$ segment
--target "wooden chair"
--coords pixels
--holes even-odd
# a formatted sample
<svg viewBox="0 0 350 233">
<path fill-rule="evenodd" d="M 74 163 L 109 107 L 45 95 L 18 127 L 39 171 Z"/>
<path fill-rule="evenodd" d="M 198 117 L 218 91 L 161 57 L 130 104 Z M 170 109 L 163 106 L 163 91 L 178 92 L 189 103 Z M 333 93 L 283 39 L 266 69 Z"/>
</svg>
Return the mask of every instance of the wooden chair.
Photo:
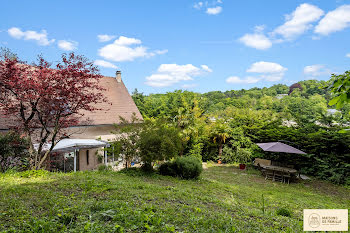
<svg viewBox="0 0 350 233">
<path fill-rule="evenodd" d="M 259 158 L 255 158 L 254 162 L 253 163 L 254 166 L 257 166 L 259 164 L 261 166 L 267 166 L 271 165 L 271 160 L 268 160 Z"/>
<path fill-rule="evenodd" d="M 266 168 L 265 170 L 259 163 L 257 165 L 258 169 L 261 173 L 264 177 L 266 173 Z"/>
<path fill-rule="evenodd" d="M 283 181 L 284 183 L 288 182 L 288 185 L 290 183 L 291 175 L 289 172 L 284 172 L 283 177 Z"/>
<path fill-rule="evenodd" d="M 279 171 L 277 171 L 274 173 L 274 177 L 273 180 L 275 181 L 282 182 L 280 183 L 284 182 L 284 176 L 283 178 L 284 173 Z"/>
<path fill-rule="evenodd" d="M 265 175 L 265 180 L 269 179 L 274 180 L 274 171 L 270 170 L 266 170 Z"/>
</svg>

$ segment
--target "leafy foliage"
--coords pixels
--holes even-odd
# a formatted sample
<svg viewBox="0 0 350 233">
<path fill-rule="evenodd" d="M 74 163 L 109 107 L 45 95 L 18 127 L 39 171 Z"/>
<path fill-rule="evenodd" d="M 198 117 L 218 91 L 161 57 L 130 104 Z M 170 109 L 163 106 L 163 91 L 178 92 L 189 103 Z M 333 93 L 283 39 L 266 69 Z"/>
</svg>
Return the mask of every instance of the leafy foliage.
<svg viewBox="0 0 350 233">
<path fill-rule="evenodd" d="M 102 93 L 104 89 L 100 87 L 99 82 L 102 76 L 98 72 L 98 68 L 90 61 L 83 56 L 73 54 L 63 54 L 60 61 L 55 65 L 55 69 L 52 68 L 51 64 L 40 55 L 38 58 L 37 64 L 29 65 L 19 60 L 16 56 L 5 50 L 2 55 L 0 65 L 0 112 L 10 118 L 11 127 L 24 134 L 27 138 L 29 145 L 29 152 L 30 156 L 29 163 L 30 167 L 37 169 L 42 168 L 49 154 L 57 142 L 68 135 L 64 129 L 68 127 L 77 125 L 84 111 L 92 111 L 97 110 L 97 104 L 106 101 Z M 47 151 L 43 151 L 44 145 L 51 141 L 51 146 Z M 33 144 L 38 141 L 38 146 L 35 150 Z"/>
<path fill-rule="evenodd" d="M 98 166 L 98 170 L 99 172 L 103 172 L 112 170 L 112 168 L 111 167 L 104 164 L 102 164 Z"/>
<path fill-rule="evenodd" d="M 177 158 L 173 161 L 162 164 L 159 169 L 160 174 L 165 175 L 172 176 L 176 176 L 185 179 L 194 179 L 199 177 L 203 169 L 202 168 L 202 164 L 200 160 L 196 157 L 191 156 L 187 156 L 185 157 L 179 157 Z"/>
<path fill-rule="evenodd" d="M 10 169 L 22 170 L 26 169 L 28 164 L 27 160 L 28 156 L 28 143 L 26 139 L 14 132 L 10 132 L 5 135 L 0 134 L 0 172 L 4 172 Z"/>
<path fill-rule="evenodd" d="M 332 78 L 327 88 L 330 92 L 334 94 L 333 98 L 330 100 L 329 105 L 334 105 L 339 109 L 344 106 L 345 103 L 349 103 L 350 101 L 350 71 L 347 71 L 343 74 L 338 75 L 332 74 Z"/>
<path fill-rule="evenodd" d="M 179 136 L 179 130 L 175 127 L 171 125 L 166 124 L 161 120 L 149 120 L 145 123 L 144 127 L 140 133 L 139 141 L 138 144 L 139 144 L 140 156 L 145 165 L 146 170 L 151 166 L 152 162 L 156 161 L 169 160 L 179 155 L 182 146 L 180 137 Z"/>
<path fill-rule="evenodd" d="M 327 105 L 333 94 L 325 89 L 326 81 L 307 80 L 298 82 L 297 88 L 293 88 L 290 94 L 289 87 L 281 84 L 266 88 L 253 88 L 249 90 L 235 90 L 223 92 L 215 91 L 202 94 L 185 91 L 176 91 L 163 94 L 151 94 L 147 96 L 135 91 L 133 97 L 142 114 L 146 118 L 165 118 L 169 124 L 174 124 L 179 130 L 183 148 L 179 155 L 193 155 L 205 161 L 221 159 L 224 163 L 232 163 L 241 161 L 249 163 L 252 158 L 259 157 L 269 158 L 287 164 L 292 164 L 303 173 L 323 179 L 327 179 L 335 183 L 346 184 L 349 171 L 349 146 L 347 134 L 338 134 L 339 130 L 347 128 L 350 121 L 350 103 L 345 103 L 339 112 Z M 254 143 L 284 140 L 308 153 L 306 156 L 285 155 L 281 154 L 263 153 Z"/>
<path fill-rule="evenodd" d="M 281 126 L 277 128 L 264 129 L 256 132 L 255 137 L 266 142 L 273 141 L 277 141 L 282 138 L 287 141 L 291 141 L 300 146 L 301 149 L 308 152 L 308 154 L 304 155 L 273 153 L 266 153 L 259 155 L 262 157 L 273 160 L 282 161 L 286 164 L 293 164 L 301 172 L 323 179 L 327 179 L 335 183 L 344 184 L 349 182 L 350 171 L 348 161 L 350 161 L 350 149 L 349 145 L 350 141 L 350 134 L 348 133 L 343 134 L 339 132 L 338 128 L 332 129 L 325 127 L 315 126 L 309 125 L 308 127 L 295 129 L 289 127 Z"/>
<path fill-rule="evenodd" d="M 163 119 L 147 119 L 143 122 L 133 117 L 131 122 L 128 122 L 122 118 L 122 123 L 116 126 L 116 131 L 113 133 L 117 134 L 117 140 L 110 142 L 112 146 L 107 149 L 110 152 L 112 152 L 116 155 L 122 155 L 126 162 L 126 168 L 128 168 L 132 159 L 140 158 L 143 163 L 143 168 L 146 170 L 153 170 L 153 163 L 157 161 L 169 160 L 179 155 L 182 150 L 182 141 L 180 135 L 180 130 L 173 124 Z"/>
<path fill-rule="evenodd" d="M 141 124 L 140 119 L 139 120 L 134 113 L 130 122 L 121 117 L 120 118 L 121 123 L 115 125 L 116 132 L 113 132 L 117 135 L 117 139 L 110 142 L 111 146 L 106 149 L 110 154 L 118 155 L 122 155 L 122 156 L 125 161 L 125 167 L 127 168 L 131 166 L 131 162 L 134 158 L 138 158 L 140 155 L 139 144 L 140 131 L 142 130 L 143 124 Z"/>
</svg>

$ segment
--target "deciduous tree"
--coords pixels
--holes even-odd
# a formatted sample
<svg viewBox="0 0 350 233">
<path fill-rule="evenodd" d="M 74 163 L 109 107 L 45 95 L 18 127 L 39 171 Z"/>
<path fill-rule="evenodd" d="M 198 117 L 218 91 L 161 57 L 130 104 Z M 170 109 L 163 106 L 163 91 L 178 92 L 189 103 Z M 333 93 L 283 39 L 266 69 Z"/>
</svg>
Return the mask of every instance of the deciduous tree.
<svg viewBox="0 0 350 233">
<path fill-rule="evenodd" d="M 330 102 L 329 101 L 329 105 L 334 105 L 339 109 L 343 107 L 345 103 L 349 103 L 350 101 L 350 71 L 347 71 L 343 74 L 338 75 L 332 74 L 332 78 L 329 83 L 328 88 L 334 95 Z"/>
<path fill-rule="evenodd" d="M 40 55 L 36 64 L 29 65 L 19 61 L 17 57 L 5 55 L 3 59 L 0 63 L 0 111 L 13 121 L 11 126 L 24 134 L 28 139 L 30 146 L 29 150 L 30 156 L 31 167 L 37 169 L 42 167 L 49 154 L 59 140 L 66 136 L 64 130 L 67 127 L 78 125 L 82 116 L 84 111 L 91 111 L 98 110 L 97 104 L 101 102 L 106 101 L 102 93 L 103 89 L 100 87 L 99 82 L 102 76 L 98 72 L 98 68 L 91 62 L 83 56 L 76 55 L 73 53 L 62 55 L 62 59 L 52 68 L 50 63 Z M 38 143 L 38 147 L 34 148 L 34 143 Z M 49 149 L 44 147 L 50 143 Z"/>
</svg>

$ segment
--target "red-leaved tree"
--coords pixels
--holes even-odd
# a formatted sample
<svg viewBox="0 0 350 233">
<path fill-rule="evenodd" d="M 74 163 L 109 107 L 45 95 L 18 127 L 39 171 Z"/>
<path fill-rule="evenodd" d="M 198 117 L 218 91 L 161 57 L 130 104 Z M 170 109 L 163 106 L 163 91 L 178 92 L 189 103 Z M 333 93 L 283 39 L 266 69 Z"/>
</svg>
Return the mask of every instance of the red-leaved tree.
<svg viewBox="0 0 350 233">
<path fill-rule="evenodd" d="M 71 53 L 69 54 L 63 54 L 61 61 L 56 64 L 54 68 L 41 56 L 38 57 L 38 62 L 32 65 L 28 65 L 20 61 L 14 56 L 5 56 L 0 63 L 0 114 L 4 114 L 9 120 L 9 124 L 19 132 L 23 132 L 30 142 L 30 164 L 31 168 L 36 169 L 42 168 L 47 157 L 59 140 L 67 136 L 65 129 L 69 127 L 78 125 L 85 111 L 94 111 L 98 110 L 98 103 L 107 101 L 102 94 L 104 90 L 99 84 L 101 77 L 98 69 L 94 64 L 84 57 Z M 50 145 L 48 149 L 46 145 Z"/>
</svg>

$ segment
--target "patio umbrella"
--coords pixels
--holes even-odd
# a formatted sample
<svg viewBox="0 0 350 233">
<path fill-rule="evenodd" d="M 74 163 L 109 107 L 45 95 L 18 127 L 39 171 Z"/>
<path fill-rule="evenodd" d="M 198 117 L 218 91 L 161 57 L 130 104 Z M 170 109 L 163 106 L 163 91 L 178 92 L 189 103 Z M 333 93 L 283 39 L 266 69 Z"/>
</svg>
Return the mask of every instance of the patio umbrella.
<svg viewBox="0 0 350 233">
<path fill-rule="evenodd" d="M 271 142 L 267 143 L 257 143 L 257 145 L 265 151 L 274 152 L 292 153 L 295 154 L 306 154 L 306 153 L 300 150 L 286 144 L 279 142 Z"/>
</svg>

